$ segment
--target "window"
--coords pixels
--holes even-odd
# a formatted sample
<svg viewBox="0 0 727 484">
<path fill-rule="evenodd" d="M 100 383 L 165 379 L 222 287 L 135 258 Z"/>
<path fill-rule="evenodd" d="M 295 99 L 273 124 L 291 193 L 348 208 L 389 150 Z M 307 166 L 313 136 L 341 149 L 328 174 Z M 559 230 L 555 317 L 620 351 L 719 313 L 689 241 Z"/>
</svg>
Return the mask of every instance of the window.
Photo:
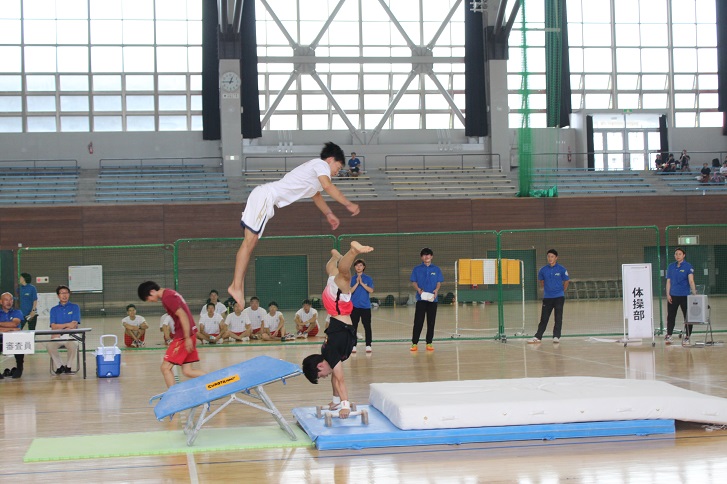
<svg viewBox="0 0 727 484">
<path fill-rule="evenodd" d="M 0 10 L 0 91 L 0 132 L 23 132 L 22 116 L 27 117 L 27 132 L 139 131 L 200 129 L 201 101 L 201 0 L 14 0 Z M 18 102 L 19 96 L 27 98 L 26 107 Z M 188 107 L 187 98 L 197 100 Z"/>
</svg>

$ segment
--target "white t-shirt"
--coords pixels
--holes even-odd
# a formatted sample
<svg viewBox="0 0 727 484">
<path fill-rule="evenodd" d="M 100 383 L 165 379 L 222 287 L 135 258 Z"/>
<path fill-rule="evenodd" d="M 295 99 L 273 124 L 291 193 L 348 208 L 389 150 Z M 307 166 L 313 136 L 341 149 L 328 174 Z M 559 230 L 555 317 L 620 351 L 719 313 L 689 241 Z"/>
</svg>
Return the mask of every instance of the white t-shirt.
<svg viewBox="0 0 727 484">
<path fill-rule="evenodd" d="M 234 312 L 226 317 L 225 323 L 227 324 L 230 331 L 236 333 L 241 333 L 245 331 L 247 325 L 251 325 L 246 315 L 242 312 L 239 316 Z"/>
<path fill-rule="evenodd" d="M 206 314 L 200 316 L 199 324 L 204 326 L 204 332 L 208 334 L 219 334 L 220 330 L 219 324 L 223 319 L 221 315 L 216 313 L 211 317 Z"/>
<path fill-rule="evenodd" d="M 272 191 L 274 203 L 276 207 L 281 208 L 291 204 L 301 199 L 310 198 L 322 191 L 322 187 L 318 177 L 321 176 L 331 177 L 329 164 L 325 160 L 317 159 L 313 159 L 300 165 L 289 172 L 280 180 L 267 184 L 267 187 Z"/>
<path fill-rule="evenodd" d="M 303 308 L 299 309 L 296 313 L 296 317 L 297 315 L 303 323 L 308 324 L 308 321 L 318 314 L 317 310 L 316 309 L 311 307 L 309 312 L 307 314 Z"/>
<path fill-rule="evenodd" d="M 216 304 L 215 309 L 215 313 L 222 315 L 224 315 L 227 311 L 227 307 L 222 303 L 218 301 Z M 205 304 L 202 309 L 200 313 L 200 316 L 207 314 L 207 305 Z"/>
<path fill-rule="evenodd" d="M 133 320 L 128 316 L 122 319 L 122 326 L 124 323 L 138 327 L 142 324 L 146 322 L 145 318 L 137 314 L 134 320 Z"/>
<path fill-rule="evenodd" d="M 165 325 L 169 327 L 170 329 L 170 333 L 174 335 L 175 329 L 175 327 L 173 319 L 170 315 L 165 313 L 161 316 L 160 323 L 160 329 Z"/>
<path fill-rule="evenodd" d="M 727 166 L 722 166 L 720 169 L 720 174 L 725 175 L 727 175 Z"/>
<path fill-rule="evenodd" d="M 281 326 L 281 320 L 285 321 L 283 315 L 281 312 L 277 311 L 274 316 L 267 313 L 264 318 L 264 323 L 266 328 L 268 328 L 269 332 L 272 333 L 276 332 L 278 329 L 282 329 Z"/>
<path fill-rule="evenodd" d="M 257 329 L 261 328 L 262 324 L 264 318 L 267 313 L 264 309 L 259 306 L 257 310 L 253 310 L 249 307 L 243 310 L 242 314 L 246 316 L 251 325 L 253 331 Z"/>
</svg>

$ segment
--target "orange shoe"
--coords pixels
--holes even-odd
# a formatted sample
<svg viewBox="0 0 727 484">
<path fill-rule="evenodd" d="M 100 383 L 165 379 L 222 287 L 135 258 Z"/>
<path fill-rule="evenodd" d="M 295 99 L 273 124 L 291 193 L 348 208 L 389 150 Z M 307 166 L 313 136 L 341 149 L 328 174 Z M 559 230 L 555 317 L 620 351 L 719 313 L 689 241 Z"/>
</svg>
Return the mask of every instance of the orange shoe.
<svg viewBox="0 0 727 484">
<path fill-rule="evenodd" d="M 426 346 L 426 350 L 429 351 L 434 351 L 434 349 L 433 344 L 427 344 Z"/>
<path fill-rule="evenodd" d="M 418 345 L 416 344 L 412 344 L 410 350 L 412 352 L 417 352 L 418 350 Z"/>
</svg>

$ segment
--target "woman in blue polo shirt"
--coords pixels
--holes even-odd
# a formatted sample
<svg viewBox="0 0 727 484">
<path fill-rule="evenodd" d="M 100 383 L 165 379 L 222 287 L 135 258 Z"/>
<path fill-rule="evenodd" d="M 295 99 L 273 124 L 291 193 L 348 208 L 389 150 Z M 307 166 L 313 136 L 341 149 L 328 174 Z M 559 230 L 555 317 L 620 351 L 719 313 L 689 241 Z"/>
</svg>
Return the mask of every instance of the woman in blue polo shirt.
<svg viewBox="0 0 727 484">
<path fill-rule="evenodd" d="M 674 257 L 676 261 L 670 264 L 667 269 L 666 278 L 667 316 L 667 333 L 665 337 L 665 343 L 670 345 L 678 309 L 681 308 L 684 318 L 686 318 L 687 306 L 687 296 L 690 294 L 696 294 L 696 288 L 694 280 L 694 270 L 691 264 L 685 261 L 686 253 L 681 247 L 675 249 Z M 687 325 L 687 333 L 684 343 L 688 343 L 691 330 L 691 325 Z"/>
<path fill-rule="evenodd" d="M 23 314 L 23 318 L 21 324 L 21 330 L 24 326 L 27 321 L 29 331 L 30 330 L 35 330 L 38 316 L 37 311 L 37 301 L 38 303 L 37 289 L 31 284 L 32 276 L 28 273 L 21 273 L 19 280 L 19 285 L 18 292 L 20 303 L 20 310 Z"/>
<path fill-rule="evenodd" d="M 354 332 L 357 332 L 359 320 L 363 323 L 365 333 L 366 353 L 372 353 L 372 347 L 371 310 L 370 294 L 374 289 L 373 279 L 365 273 L 366 264 L 363 259 L 357 259 L 354 263 L 355 276 L 351 281 L 351 300 L 354 307 L 351 316 Z M 353 346 L 352 354 L 356 352 L 356 346 Z"/>
</svg>

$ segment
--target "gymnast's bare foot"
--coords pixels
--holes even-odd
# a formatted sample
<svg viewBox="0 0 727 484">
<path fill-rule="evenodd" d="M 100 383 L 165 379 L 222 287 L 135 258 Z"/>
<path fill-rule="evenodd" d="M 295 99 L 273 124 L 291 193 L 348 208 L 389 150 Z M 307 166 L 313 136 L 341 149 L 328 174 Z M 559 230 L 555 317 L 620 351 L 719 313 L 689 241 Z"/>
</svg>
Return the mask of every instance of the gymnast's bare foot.
<svg viewBox="0 0 727 484">
<path fill-rule="evenodd" d="M 337 259 L 339 259 L 343 257 L 341 253 L 336 249 L 334 248 L 335 249 L 331 249 L 331 254 L 332 258 Z"/>
<path fill-rule="evenodd" d="M 245 306 L 244 292 L 244 288 L 242 287 L 238 289 L 231 285 L 227 289 L 228 292 L 242 308 Z"/>
<path fill-rule="evenodd" d="M 363 253 L 367 253 L 371 252 L 375 249 L 374 248 L 369 246 L 364 246 L 359 243 L 356 241 L 352 241 L 351 244 L 351 249 L 354 253 L 358 254 Z"/>
</svg>

